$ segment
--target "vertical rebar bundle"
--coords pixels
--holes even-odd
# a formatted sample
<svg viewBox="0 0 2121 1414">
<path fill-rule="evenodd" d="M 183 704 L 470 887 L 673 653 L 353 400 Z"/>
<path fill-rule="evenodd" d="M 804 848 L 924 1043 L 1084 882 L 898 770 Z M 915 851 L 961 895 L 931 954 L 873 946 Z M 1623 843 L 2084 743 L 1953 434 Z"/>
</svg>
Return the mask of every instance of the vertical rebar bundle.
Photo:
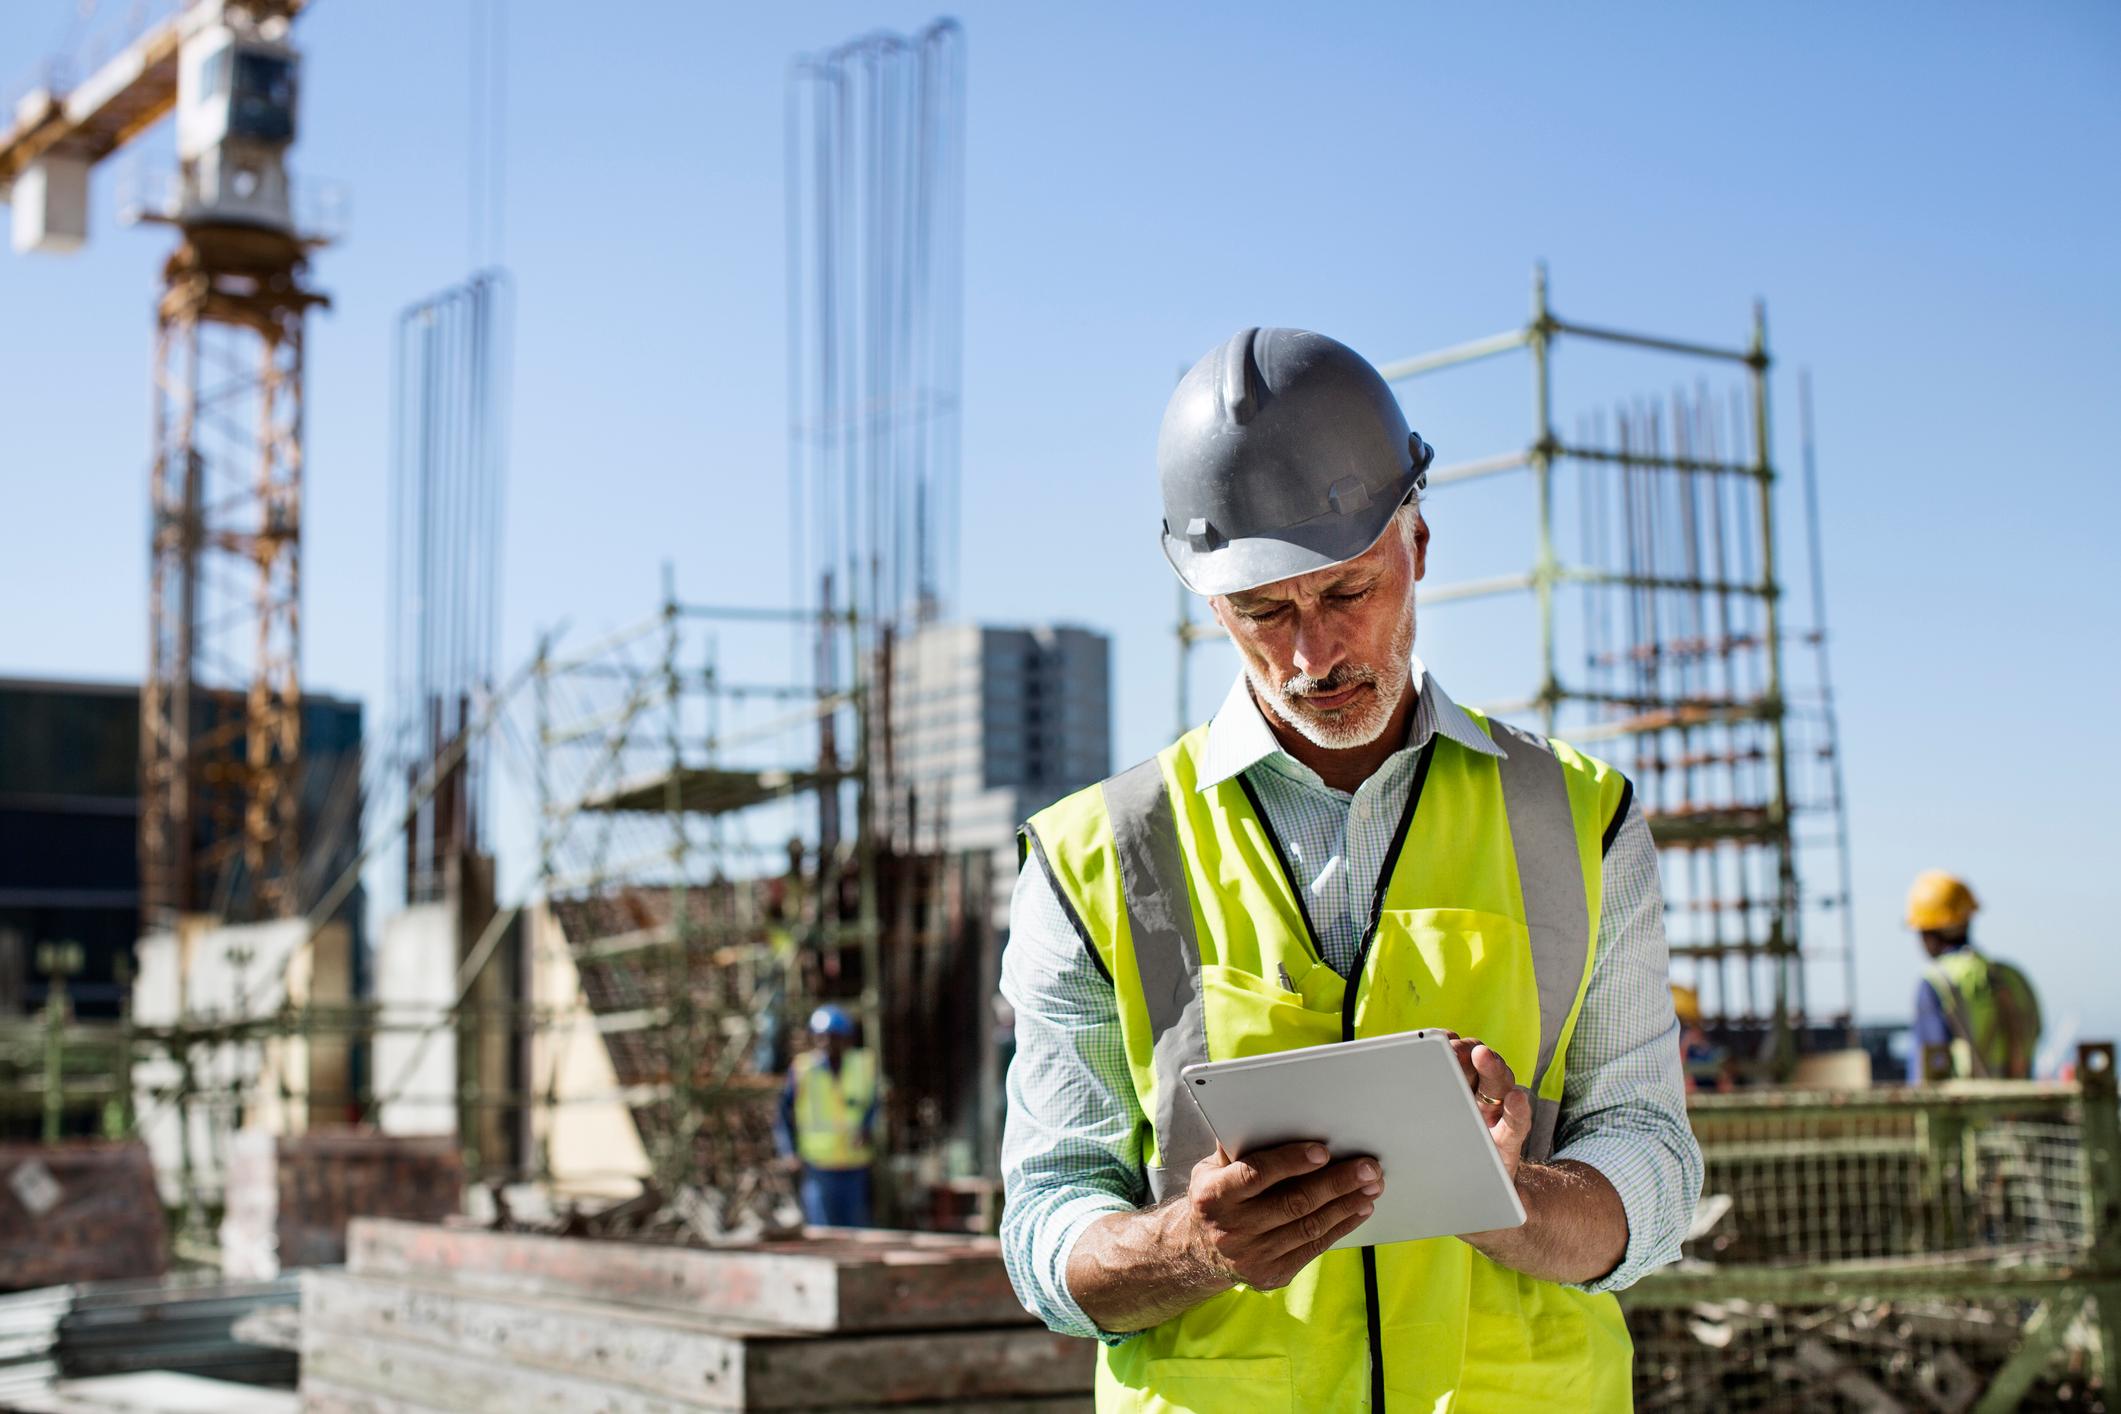
<svg viewBox="0 0 2121 1414">
<path fill-rule="evenodd" d="M 399 317 L 395 355 L 390 593 L 391 678 L 400 773 L 409 788 L 439 762 L 451 762 L 440 783 L 412 807 L 405 845 L 407 902 L 444 898 L 463 860 L 486 853 L 486 743 L 482 736 L 453 751 L 492 692 L 497 640 L 511 328 L 510 286 L 504 272 L 486 270 L 464 284 L 408 306 Z"/>
<path fill-rule="evenodd" d="M 791 603 L 813 605 L 817 626 L 815 679 L 822 700 L 846 686 L 864 707 L 855 713 L 829 712 L 819 720 L 818 858 L 821 879 L 841 869 L 847 807 L 853 804 L 852 865 L 870 905 L 877 899 L 878 843 L 911 839 L 917 803 L 896 782 L 890 695 L 892 645 L 908 627 L 941 617 L 955 590 L 958 502 L 964 132 L 964 36 L 947 17 L 911 37 L 878 32 L 791 64 L 785 113 Z M 882 962 L 876 916 L 863 918 L 862 1010 L 873 1037 L 881 1016 Z M 844 775 L 842 729 L 852 731 L 855 771 Z"/>
<path fill-rule="evenodd" d="M 1785 716 L 1771 611 L 1776 591 L 1764 552 L 1773 528 L 1761 493 L 1759 432 L 1738 395 L 1719 400 L 1704 382 L 1674 392 L 1668 403 L 1640 399 L 1616 410 L 1610 429 L 1600 419 L 1571 447 L 1579 494 L 1582 564 L 1597 568 L 1580 593 L 1583 623 L 1582 675 L 1570 694 L 1595 706 L 1661 849 L 1670 952 L 1704 983 L 1703 1014 L 1750 1029 L 1804 1016 L 1804 972 L 1796 964 L 1797 907 L 1786 761 Z"/>
<path fill-rule="evenodd" d="M 843 601 L 879 634 L 886 626 L 936 617 L 954 590 L 958 503 L 958 425 L 961 350 L 964 87 L 964 31 L 944 18 L 912 38 L 879 32 L 792 65 L 786 127 L 792 597 L 806 603 L 818 577 L 831 576 Z"/>
</svg>

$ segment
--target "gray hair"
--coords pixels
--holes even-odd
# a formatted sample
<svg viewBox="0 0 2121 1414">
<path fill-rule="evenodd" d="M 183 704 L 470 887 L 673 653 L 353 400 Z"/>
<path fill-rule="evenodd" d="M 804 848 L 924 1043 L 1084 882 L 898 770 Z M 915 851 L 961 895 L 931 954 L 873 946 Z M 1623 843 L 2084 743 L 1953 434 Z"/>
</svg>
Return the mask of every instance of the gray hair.
<svg viewBox="0 0 2121 1414">
<path fill-rule="evenodd" d="M 1418 528 L 1421 523 L 1421 493 L 1417 490 L 1409 493 L 1408 497 L 1395 512 L 1392 523 L 1399 531 L 1404 546 L 1411 556 L 1414 551 Z"/>
</svg>

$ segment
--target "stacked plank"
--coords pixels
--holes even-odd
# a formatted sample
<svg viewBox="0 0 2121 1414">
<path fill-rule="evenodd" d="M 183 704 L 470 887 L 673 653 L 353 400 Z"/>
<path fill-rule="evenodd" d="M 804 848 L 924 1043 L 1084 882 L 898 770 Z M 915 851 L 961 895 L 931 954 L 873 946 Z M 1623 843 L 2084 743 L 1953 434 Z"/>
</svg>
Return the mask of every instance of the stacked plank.
<svg viewBox="0 0 2121 1414">
<path fill-rule="evenodd" d="M 309 1272 L 302 1279 L 302 1391 L 305 1409 L 330 1414 L 506 1409 L 511 1414 L 584 1410 L 629 1414 L 708 1410 L 911 1411 L 970 1407 L 1044 1414 L 1089 1408 L 1092 1350 L 1032 1323 L 1014 1299 L 993 1241 L 931 1235 L 820 1230 L 803 1240 L 711 1249 L 488 1232 L 364 1218 L 351 1225 L 347 1270 Z"/>
<path fill-rule="evenodd" d="M 461 1211 L 464 1171 L 461 1153 L 452 1136 L 390 1136 L 360 1129 L 287 1136 L 244 1130 L 230 1143 L 226 1212 L 220 1230 L 224 1273 L 233 1277 L 263 1281 L 291 1268 L 337 1264 L 345 1260 L 347 1226 L 354 1217 L 375 1216 L 437 1221 Z"/>
<path fill-rule="evenodd" d="M 0 1143 L 0 1292 L 98 1279 L 149 1276 L 164 1271 L 167 1245 L 162 1211 L 147 1147 L 135 1141 L 116 1143 L 81 1141 L 58 1144 Z"/>
<path fill-rule="evenodd" d="M 166 1370 L 253 1385 L 294 1386 L 296 1374 L 294 1351 L 259 1347 L 233 1332 L 240 1319 L 275 1305 L 292 1307 L 299 1296 L 293 1281 L 229 1282 L 207 1273 L 180 1273 L 160 1278 L 62 1285 L 0 1298 L 0 1408 L 17 1408 L 30 1394 L 47 1390 L 53 1381 Z"/>
<path fill-rule="evenodd" d="M 14 1409 L 18 1396 L 43 1389 L 59 1376 L 56 1354 L 59 1324 L 71 1306 L 73 1288 L 59 1285 L 0 1297 L 0 1409 Z"/>
<path fill-rule="evenodd" d="M 293 1280 L 227 1281 L 209 1272 L 172 1274 L 159 1280 L 98 1283 L 76 1288 L 70 1308 L 59 1323 L 57 1353 L 61 1373 L 72 1378 L 153 1370 L 174 1371 L 251 1384 L 292 1386 L 296 1375 L 294 1352 L 257 1346 L 234 1335 L 234 1323 L 264 1306 L 291 1304 L 300 1298 Z"/>
</svg>

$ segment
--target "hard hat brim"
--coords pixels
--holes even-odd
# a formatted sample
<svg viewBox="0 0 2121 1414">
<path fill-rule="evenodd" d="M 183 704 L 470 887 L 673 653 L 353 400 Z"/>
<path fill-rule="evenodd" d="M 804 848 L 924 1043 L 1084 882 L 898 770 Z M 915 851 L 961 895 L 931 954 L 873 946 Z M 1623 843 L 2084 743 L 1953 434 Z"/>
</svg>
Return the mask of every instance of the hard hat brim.
<svg viewBox="0 0 2121 1414">
<path fill-rule="evenodd" d="M 1209 550 L 1195 549 L 1186 538 L 1165 532 L 1160 536 L 1165 558 L 1186 588 L 1203 597 L 1234 594 L 1344 564 L 1368 552 L 1381 538 L 1421 476 L 1411 465 L 1401 477 L 1396 494 L 1379 497 L 1363 510 L 1344 515 L 1330 514 L 1276 532 L 1239 538 Z"/>
</svg>

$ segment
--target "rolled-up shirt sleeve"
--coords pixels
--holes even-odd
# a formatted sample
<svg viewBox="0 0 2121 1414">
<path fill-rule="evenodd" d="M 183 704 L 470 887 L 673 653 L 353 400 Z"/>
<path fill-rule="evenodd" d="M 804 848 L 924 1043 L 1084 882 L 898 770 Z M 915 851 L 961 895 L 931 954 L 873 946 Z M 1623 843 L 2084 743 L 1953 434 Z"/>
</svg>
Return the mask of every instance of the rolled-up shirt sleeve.
<svg viewBox="0 0 2121 1414">
<path fill-rule="evenodd" d="M 1678 1257 L 1702 1186 L 1702 1156 L 1688 1120 L 1678 1026 L 1669 989 L 1668 956 L 1655 846 L 1639 806 L 1633 804 L 1605 857 L 1598 952 L 1570 1044 L 1554 1159 L 1580 1161 L 1606 1176 L 1622 1199 L 1630 1231 L 1625 1254 L 1611 1273 L 1582 1287 L 1591 1291 L 1618 1291 Z"/>
<path fill-rule="evenodd" d="M 1009 939 L 1003 957 L 1001 991 L 1014 1011 L 1016 1050 L 1007 1078 L 1008 1105 L 1001 1155 L 1005 1202 L 999 1235 L 1010 1280 L 1025 1307 L 1058 1333 L 1113 1340 L 1082 1312 L 1065 1282 L 1068 1257 L 1084 1230 L 1109 1213 L 1135 1210 L 1147 1200 L 1142 1154 L 1146 1122 L 1127 1070 L 1116 997 L 1111 982 L 1068 916 L 1037 860 L 1031 859 L 1020 873 L 1012 898 Z"/>
</svg>

